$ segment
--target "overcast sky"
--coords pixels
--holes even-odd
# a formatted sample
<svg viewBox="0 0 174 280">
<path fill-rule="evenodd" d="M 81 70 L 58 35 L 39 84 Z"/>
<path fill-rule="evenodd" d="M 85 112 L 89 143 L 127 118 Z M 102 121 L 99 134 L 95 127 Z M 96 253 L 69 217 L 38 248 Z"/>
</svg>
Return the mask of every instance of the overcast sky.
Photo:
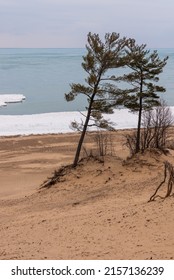
<svg viewBox="0 0 174 280">
<path fill-rule="evenodd" d="M 135 38 L 138 43 L 145 43 L 149 48 L 174 47 L 174 0 L 0 0 L 0 47 L 81 47 L 85 47 L 87 33 L 90 31 L 102 35 L 107 32 L 116 32 L 123 36 Z"/>
</svg>

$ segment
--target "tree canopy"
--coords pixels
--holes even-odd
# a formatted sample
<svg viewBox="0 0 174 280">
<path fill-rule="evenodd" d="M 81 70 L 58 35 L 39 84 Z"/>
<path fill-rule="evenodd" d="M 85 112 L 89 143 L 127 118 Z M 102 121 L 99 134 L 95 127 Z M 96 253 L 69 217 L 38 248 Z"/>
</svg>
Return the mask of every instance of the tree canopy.
<svg viewBox="0 0 174 280">
<path fill-rule="evenodd" d="M 165 88 L 156 84 L 159 80 L 159 76 L 167 62 L 168 57 L 161 60 L 158 55 L 157 51 L 146 50 L 146 45 L 137 45 L 134 39 L 121 38 L 118 33 L 112 32 L 114 33 L 106 33 L 103 42 L 97 34 L 88 33 L 86 49 L 87 52 L 83 59 L 82 67 L 87 74 L 84 84 L 76 83 L 71 84 L 71 91 L 65 95 L 66 101 L 71 101 L 75 99 L 77 95 L 81 94 L 86 96 L 87 102 L 85 120 L 80 124 L 76 122 L 72 122 L 72 126 L 77 129 L 81 129 L 81 133 L 76 152 L 73 164 L 74 168 L 77 165 L 85 135 L 88 127 L 94 125 L 101 128 L 112 129 L 111 123 L 107 120 L 103 118 L 103 113 L 111 114 L 116 106 L 121 105 L 126 107 L 133 111 L 138 113 L 137 137 L 136 142 L 136 152 L 139 152 L 140 148 L 140 137 L 142 112 L 160 104 L 158 93 L 161 92 L 165 92 Z M 121 67 L 126 67 L 130 70 L 121 76 L 117 76 L 116 69 Z M 118 82 L 122 81 L 132 85 L 128 88 L 118 87 Z"/>
<path fill-rule="evenodd" d="M 141 45 L 140 46 L 136 44 L 135 40 L 131 39 L 125 50 L 126 54 L 127 63 L 126 63 L 130 70 L 129 74 L 125 74 L 121 79 L 126 82 L 127 82 L 131 85 L 132 91 L 129 92 L 127 97 L 123 101 L 124 106 L 130 109 L 135 112 L 138 112 L 137 140 L 136 147 L 136 152 L 139 152 L 140 146 L 140 131 L 141 127 L 142 111 L 145 110 L 151 109 L 152 107 L 160 105 L 159 93 L 165 92 L 165 88 L 156 84 L 159 80 L 159 74 L 162 73 L 163 69 L 167 62 L 168 56 L 161 60 L 158 55 L 157 51 L 153 51 L 147 50 L 145 44 Z"/>
<path fill-rule="evenodd" d="M 113 108 L 116 104 L 116 99 L 121 95 L 122 91 L 115 85 L 116 80 L 109 75 L 108 70 L 117 68 L 121 67 L 125 64 L 124 55 L 124 48 L 127 42 L 126 38 L 120 39 L 119 33 L 106 33 L 103 43 L 98 34 L 89 33 L 87 38 L 88 42 L 86 46 L 87 54 L 83 56 L 83 60 L 82 67 L 87 72 L 87 77 L 85 80 L 85 85 L 83 84 L 75 83 L 71 84 L 71 90 L 68 94 L 64 94 L 67 101 L 72 101 L 78 94 L 82 94 L 86 96 L 88 104 L 86 108 L 87 112 L 84 123 L 81 124 L 82 128 L 82 132 L 79 141 L 73 165 L 76 166 L 78 162 L 81 149 L 82 145 L 86 132 L 88 125 L 96 125 L 102 128 L 110 128 L 108 121 L 103 118 L 102 113 L 113 113 Z M 74 127 L 78 128 L 78 124 L 74 122 L 73 125 Z M 93 124 L 90 124 L 90 121 L 93 121 Z"/>
</svg>

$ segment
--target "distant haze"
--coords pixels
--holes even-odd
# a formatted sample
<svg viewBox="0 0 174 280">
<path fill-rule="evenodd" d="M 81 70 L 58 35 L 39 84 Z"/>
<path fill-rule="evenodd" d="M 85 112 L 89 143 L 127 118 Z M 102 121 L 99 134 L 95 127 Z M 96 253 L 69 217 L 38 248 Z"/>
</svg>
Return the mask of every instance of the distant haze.
<svg viewBox="0 0 174 280">
<path fill-rule="evenodd" d="M 0 0 L 0 48 L 31 47 L 51 47 L 55 48 L 66 47 L 84 47 L 86 40 L 86 36 L 89 31 L 98 33 L 102 36 L 107 32 L 118 32 L 122 36 L 131 37 L 136 39 L 138 43 L 146 43 L 151 48 L 174 47 L 173 33 L 174 29 L 174 19 L 173 15 L 174 7 L 174 0 L 94 0 L 32 0 L 28 1 L 20 0 Z"/>
</svg>

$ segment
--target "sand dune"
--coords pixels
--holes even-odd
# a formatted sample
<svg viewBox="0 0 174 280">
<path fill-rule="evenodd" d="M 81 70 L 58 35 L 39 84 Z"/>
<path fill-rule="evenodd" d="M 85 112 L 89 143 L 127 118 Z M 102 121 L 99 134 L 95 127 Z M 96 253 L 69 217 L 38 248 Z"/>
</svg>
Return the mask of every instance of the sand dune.
<svg viewBox="0 0 174 280">
<path fill-rule="evenodd" d="M 77 134 L 44 135 L 19 137 L 5 137 L 0 139 L 0 151 L 1 155 L 0 166 L 1 185 L 0 190 L 0 232 L 1 236 L 0 247 L 0 259 L 170 259 L 174 258 L 174 237 L 173 233 L 174 207 L 174 197 L 172 196 L 164 200 L 158 199 L 153 202 L 147 203 L 150 197 L 163 179 L 163 162 L 167 160 L 174 164 L 174 158 L 171 150 L 167 156 L 159 153 L 152 153 L 148 152 L 143 156 L 139 155 L 133 159 L 126 160 L 129 153 L 126 147 L 122 145 L 125 131 L 118 131 L 112 136 L 115 149 L 114 156 L 106 156 L 104 163 L 93 158 L 81 161 L 78 167 L 70 171 L 55 185 L 48 189 L 39 189 L 40 184 L 63 164 L 68 164 L 72 162 L 78 136 Z M 87 137 L 85 145 L 88 151 L 94 148 L 91 135 Z M 165 194 L 165 185 L 162 190 Z"/>
</svg>

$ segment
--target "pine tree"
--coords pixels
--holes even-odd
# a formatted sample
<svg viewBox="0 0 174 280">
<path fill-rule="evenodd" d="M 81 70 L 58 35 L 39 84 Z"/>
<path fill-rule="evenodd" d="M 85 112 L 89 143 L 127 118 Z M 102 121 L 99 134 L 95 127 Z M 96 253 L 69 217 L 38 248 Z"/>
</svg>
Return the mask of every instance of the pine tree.
<svg viewBox="0 0 174 280">
<path fill-rule="evenodd" d="M 103 118 L 102 113 L 113 113 L 113 106 L 115 106 L 117 102 L 116 99 L 121 95 L 122 91 L 117 88 L 115 84 L 116 80 L 115 77 L 109 76 L 108 70 L 120 67 L 124 65 L 124 57 L 123 53 L 124 47 L 127 41 L 125 37 L 121 39 L 118 33 L 106 33 L 104 42 L 101 41 L 98 34 L 93 34 L 89 33 L 87 38 L 88 42 L 86 46 L 87 54 L 83 58 L 82 68 L 87 72 L 87 78 L 85 79 L 86 85 L 82 84 L 76 83 L 71 84 L 71 91 L 65 95 L 66 100 L 70 101 L 74 100 L 77 95 L 81 94 L 86 96 L 88 104 L 86 108 L 87 112 L 84 123 L 81 124 L 82 129 L 75 156 L 73 164 L 74 168 L 78 163 L 80 154 L 85 135 L 87 130 L 88 126 L 95 125 L 102 128 L 109 129 L 110 125 L 108 121 Z M 74 121 L 73 126 L 78 129 L 80 125 L 75 122 Z M 93 124 L 91 124 L 90 120 L 93 120 Z"/>
<path fill-rule="evenodd" d="M 159 74 L 162 73 L 163 69 L 167 62 L 168 57 L 165 57 L 162 61 L 159 57 L 157 51 L 150 52 L 152 51 L 146 49 L 146 44 L 140 45 L 136 45 L 135 40 L 131 39 L 126 50 L 127 58 L 127 65 L 131 71 L 127 74 L 125 74 L 122 80 L 127 82 L 131 84 L 132 91 L 128 92 L 127 98 L 125 98 L 123 102 L 126 107 L 130 109 L 134 112 L 138 112 L 138 123 L 137 127 L 136 148 L 136 153 L 140 151 L 141 124 L 143 110 L 151 109 L 155 106 L 160 105 L 160 101 L 159 97 L 157 93 L 165 92 L 165 88 L 162 86 L 158 86 L 157 83 L 159 80 Z"/>
</svg>

